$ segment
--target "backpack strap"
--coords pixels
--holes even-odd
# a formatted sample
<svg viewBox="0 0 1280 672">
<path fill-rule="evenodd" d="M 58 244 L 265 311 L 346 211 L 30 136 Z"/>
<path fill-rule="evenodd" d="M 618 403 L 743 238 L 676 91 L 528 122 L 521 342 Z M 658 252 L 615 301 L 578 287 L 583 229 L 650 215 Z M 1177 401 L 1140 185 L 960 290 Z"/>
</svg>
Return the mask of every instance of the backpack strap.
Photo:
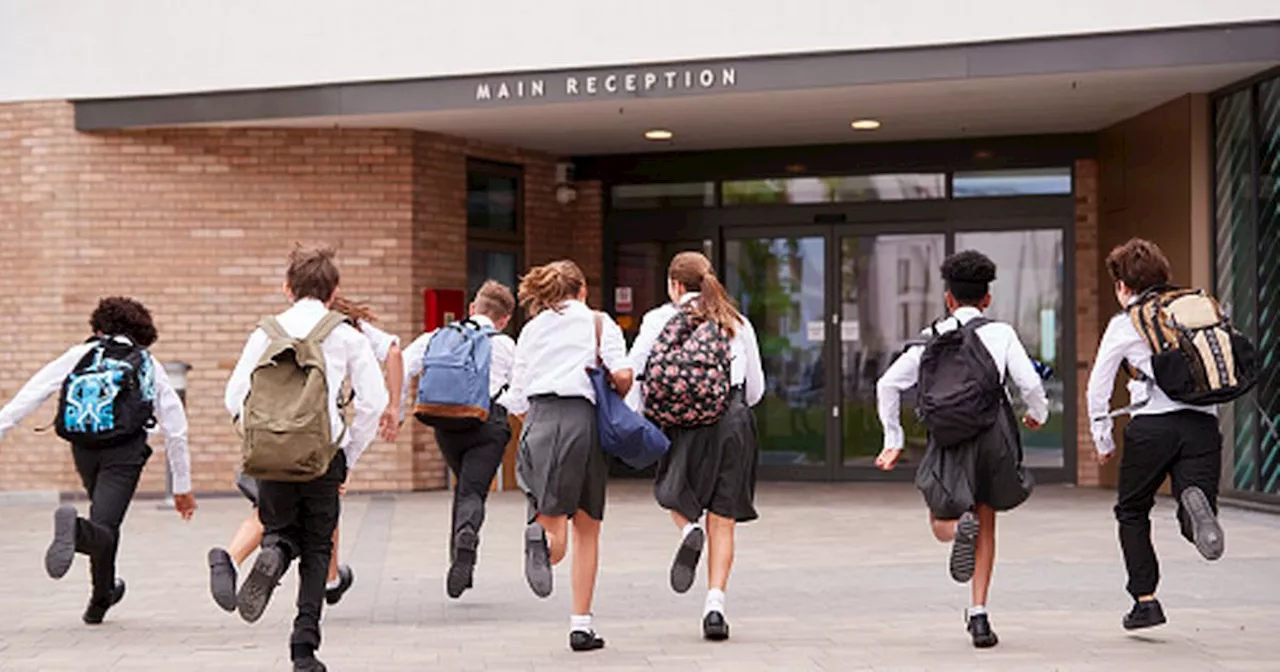
<svg viewBox="0 0 1280 672">
<path fill-rule="evenodd" d="M 303 340 L 309 341 L 319 345 L 329 336 L 332 331 L 348 319 L 342 313 L 330 310 L 313 328 Z"/>
<path fill-rule="evenodd" d="M 602 314 L 597 311 L 593 311 L 594 328 L 595 338 L 595 357 L 597 366 L 602 367 L 603 363 L 600 352 L 602 340 L 603 318 Z"/>
<path fill-rule="evenodd" d="M 272 340 L 289 340 L 293 337 L 286 332 L 274 316 L 267 316 L 262 319 L 258 325 Z"/>
<path fill-rule="evenodd" d="M 976 332 L 976 330 L 984 326 L 993 322 L 991 319 L 980 315 L 961 325 L 960 326 L 961 329 L 971 332 Z M 955 319 L 959 322 L 958 318 Z"/>
</svg>

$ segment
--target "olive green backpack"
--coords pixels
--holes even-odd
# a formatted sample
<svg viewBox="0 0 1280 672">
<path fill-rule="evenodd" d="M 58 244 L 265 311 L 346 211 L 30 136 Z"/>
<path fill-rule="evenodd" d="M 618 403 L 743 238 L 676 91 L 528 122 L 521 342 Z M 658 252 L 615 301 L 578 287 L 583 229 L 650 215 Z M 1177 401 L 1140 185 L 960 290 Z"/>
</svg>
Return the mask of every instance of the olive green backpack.
<svg viewBox="0 0 1280 672">
<path fill-rule="evenodd" d="M 336 438 L 332 437 L 326 364 L 321 345 L 331 332 L 346 319 L 341 313 L 330 311 L 305 338 L 299 339 L 290 336 L 273 316 L 264 318 L 259 325 L 271 341 L 251 374 L 250 387 L 242 417 L 243 439 L 243 473 L 250 477 L 272 481 L 299 482 L 314 480 L 327 472 L 346 430 L 344 418 L 342 433 Z"/>
</svg>

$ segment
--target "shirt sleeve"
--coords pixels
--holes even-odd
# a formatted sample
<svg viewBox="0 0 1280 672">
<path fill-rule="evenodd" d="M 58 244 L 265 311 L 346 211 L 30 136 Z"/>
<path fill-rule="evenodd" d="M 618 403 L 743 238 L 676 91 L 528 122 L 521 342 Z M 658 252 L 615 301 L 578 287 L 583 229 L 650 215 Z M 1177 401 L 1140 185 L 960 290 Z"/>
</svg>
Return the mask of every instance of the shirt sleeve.
<svg viewBox="0 0 1280 672">
<path fill-rule="evenodd" d="M 763 398 L 765 390 L 765 380 L 757 337 L 753 325 L 744 317 L 738 335 L 741 339 L 745 358 L 745 400 L 748 406 L 755 406 Z"/>
<path fill-rule="evenodd" d="M 401 409 L 399 409 L 399 416 L 402 421 L 405 417 L 405 405 L 410 404 L 409 399 L 413 398 L 412 384 L 421 372 L 423 359 L 430 340 L 435 331 L 424 333 L 412 341 L 408 347 L 404 349 L 402 356 L 404 363 L 403 378 L 401 392 Z"/>
<path fill-rule="evenodd" d="M 256 329 L 250 336 L 247 342 L 227 384 L 224 396 L 224 406 L 235 421 L 239 419 L 243 411 L 243 406 L 249 392 L 252 372 L 261 358 L 269 344 L 269 339 L 264 331 Z"/>
<path fill-rule="evenodd" d="M 640 329 L 633 344 L 628 356 L 635 373 L 636 383 L 632 385 L 625 400 L 629 407 L 638 412 L 643 406 L 642 386 L 639 382 L 643 375 L 649 355 L 666 322 L 664 318 L 667 312 L 660 307 L 647 312 L 642 320 Z"/>
<path fill-rule="evenodd" d="M 884 429 L 884 449 L 901 450 L 905 443 L 905 437 L 900 418 L 901 393 L 917 384 L 923 347 L 917 346 L 909 348 L 893 362 L 877 382 L 876 389 L 878 416 Z"/>
<path fill-rule="evenodd" d="M 348 374 L 354 394 L 354 415 L 349 430 L 351 439 L 346 451 L 348 468 L 354 467 L 361 454 L 373 440 L 377 433 L 379 419 L 389 400 L 382 371 L 368 339 L 362 337 L 349 340 L 348 349 Z"/>
<path fill-rule="evenodd" d="M 600 313 L 603 317 L 600 350 L 601 359 L 608 370 L 615 373 L 626 370 L 635 370 L 631 360 L 627 355 L 625 341 L 620 327 L 614 322 L 610 316 Z"/>
<path fill-rule="evenodd" d="M 515 342 L 508 336 L 503 333 L 493 337 L 490 366 L 491 370 L 491 381 L 499 382 L 499 388 L 505 384 L 506 389 L 496 398 L 495 402 L 510 410 L 512 402 L 511 391 L 515 354 Z M 491 393 L 498 391 L 491 389 Z"/>
<path fill-rule="evenodd" d="M 1101 454 L 1109 454 L 1115 450 L 1115 443 L 1113 433 L 1113 419 L 1109 416 L 1111 399 L 1116 375 L 1125 357 L 1125 340 L 1122 317 L 1112 319 L 1104 333 L 1088 381 L 1086 395 L 1088 415 L 1090 419 L 1092 437 L 1097 451 Z"/>
<path fill-rule="evenodd" d="M 398 338 L 363 320 L 358 322 L 360 332 L 367 338 L 371 345 L 377 360 L 380 363 L 385 363 L 392 346 L 400 343 Z"/>
<path fill-rule="evenodd" d="M 1018 388 L 1029 415 L 1038 423 L 1042 424 L 1047 421 L 1049 413 L 1048 401 L 1041 378 L 1035 369 L 1024 347 L 1013 328 L 1009 325 L 1009 345 L 1006 354 L 1006 366 L 1007 374 Z"/>
<path fill-rule="evenodd" d="M 76 364 L 89 351 L 90 345 L 79 345 L 68 350 L 62 355 L 42 368 L 22 387 L 14 398 L 0 412 L 0 440 L 10 430 L 26 417 L 36 410 L 49 398 L 60 390 L 63 382 L 74 369 Z"/>
<path fill-rule="evenodd" d="M 190 493 L 192 489 L 188 437 L 188 422 L 181 399 L 173 387 L 163 366 L 152 355 L 152 363 L 155 373 L 156 395 L 156 416 L 165 435 L 165 451 L 173 481 L 173 493 L 178 494 Z"/>
<path fill-rule="evenodd" d="M 529 342 L 526 337 L 528 325 L 525 330 L 516 341 L 513 354 L 514 358 L 511 377 L 511 387 L 508 391 L 506 407 L 510 413 L 518 415 L 527 412 L 529 406 L 525 391 L 528 387 L 530 371 L 527 352 L 529 347 Z"/>
</svg>

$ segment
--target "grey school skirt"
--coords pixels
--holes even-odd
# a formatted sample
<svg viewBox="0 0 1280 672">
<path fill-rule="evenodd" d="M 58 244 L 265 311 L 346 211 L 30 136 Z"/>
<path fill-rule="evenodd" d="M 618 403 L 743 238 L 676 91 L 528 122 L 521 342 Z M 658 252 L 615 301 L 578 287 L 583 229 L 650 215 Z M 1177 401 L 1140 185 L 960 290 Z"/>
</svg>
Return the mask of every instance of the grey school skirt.
<svg viewBox="0 0 1280 672">
<path fill-rule="evenodd" d="M 672 443 L 669 452 L 659 461 L 654 491 L 658 504 L 665 509 L 675 511 L 691 521 L 699 520 L 705 511 L 739 522 L 747 522 L 758 518 L 754 503 L 759 455 L 754 412 L 745 404 L 741 388 L 735 388 L 731 393 L 726 412 L 716 424 L 697 428 L 673 428 L 666 431 Z"/>
<path fill-rule="evenodd" d="M 529 499 L 529 522 L 538 514 L 550 516 L 573 516 L 579 509 L 595 520 L 602 520 L 604 514 L 608 465 L 599 443 L 595 405 L 583 397 L 538 396 L 530 399 L 530 408 L 523 427 L 517 458 L 517 473 L 519 485 Z"/>
</svg>

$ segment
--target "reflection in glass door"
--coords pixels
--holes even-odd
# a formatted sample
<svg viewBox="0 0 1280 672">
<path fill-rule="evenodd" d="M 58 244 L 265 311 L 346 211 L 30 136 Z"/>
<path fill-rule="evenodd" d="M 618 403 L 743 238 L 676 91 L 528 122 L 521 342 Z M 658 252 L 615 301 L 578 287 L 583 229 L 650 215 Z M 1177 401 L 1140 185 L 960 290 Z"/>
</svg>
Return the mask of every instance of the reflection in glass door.
<svg viewBox="0 0 1280 672">
<path fill-rule="evenodd" d="M 766 381 L 766 393 L 756 412 L 762 466 L 826 466 L 826 414 L 824 350 L 825 328 L 826 239 L 823 235 L 800 237 L 768 237 L 726 240 L 723 259 L 726 288 L 756 329 Z"/>
<path fill-rule="evenodd" d="M 945 313 L 942 284 L 937 272 L 945 255 L 946 235 L 938 234 L 839 236 L 838 312 L 839 316 L 841 463 L 848 467 L 871 467 L 883 444 L 883 432 L 877 413 L 875 383 L 901 351 L 906 341 L 919 339 L 923 329 Z M 917 461 L 924 449 L 926 433 L 912 411 L 914 404 L 914 389 L 904 396 L 901 417 L 907 437 L 903 463 Z"/>
<path fill-rule="evenodd" d="M 1013 231 L 956 233 L 955 250 L 973 249 L 988 255 L 997 265 L 997 280 L 991 285 L 992 303 L 987 313 L 990 318 L 1013 324 L 1031 359 L 1051 365 L 1058 373 L 1044 384 L 1049 401 L 1050 419 L 1043 428 L 1033 431 L 1022 426 L 1022 437 L 1025 454 L 1024 461 L 1030 467 L 1043 468 L 1064 467 L 1064 428 L 1065 392 L 1062 376 L 1072 372 L 1058 356 L 1064 352 L 1063 306 L 1064 302 L 1063 272 L 1064 260 L 1062 230 L 1017 230 Z M 1011 393 L 1020 416 L 1025 406 L 1021 405 L 1016 388 L 1010 385 Z"/>
</svg>

